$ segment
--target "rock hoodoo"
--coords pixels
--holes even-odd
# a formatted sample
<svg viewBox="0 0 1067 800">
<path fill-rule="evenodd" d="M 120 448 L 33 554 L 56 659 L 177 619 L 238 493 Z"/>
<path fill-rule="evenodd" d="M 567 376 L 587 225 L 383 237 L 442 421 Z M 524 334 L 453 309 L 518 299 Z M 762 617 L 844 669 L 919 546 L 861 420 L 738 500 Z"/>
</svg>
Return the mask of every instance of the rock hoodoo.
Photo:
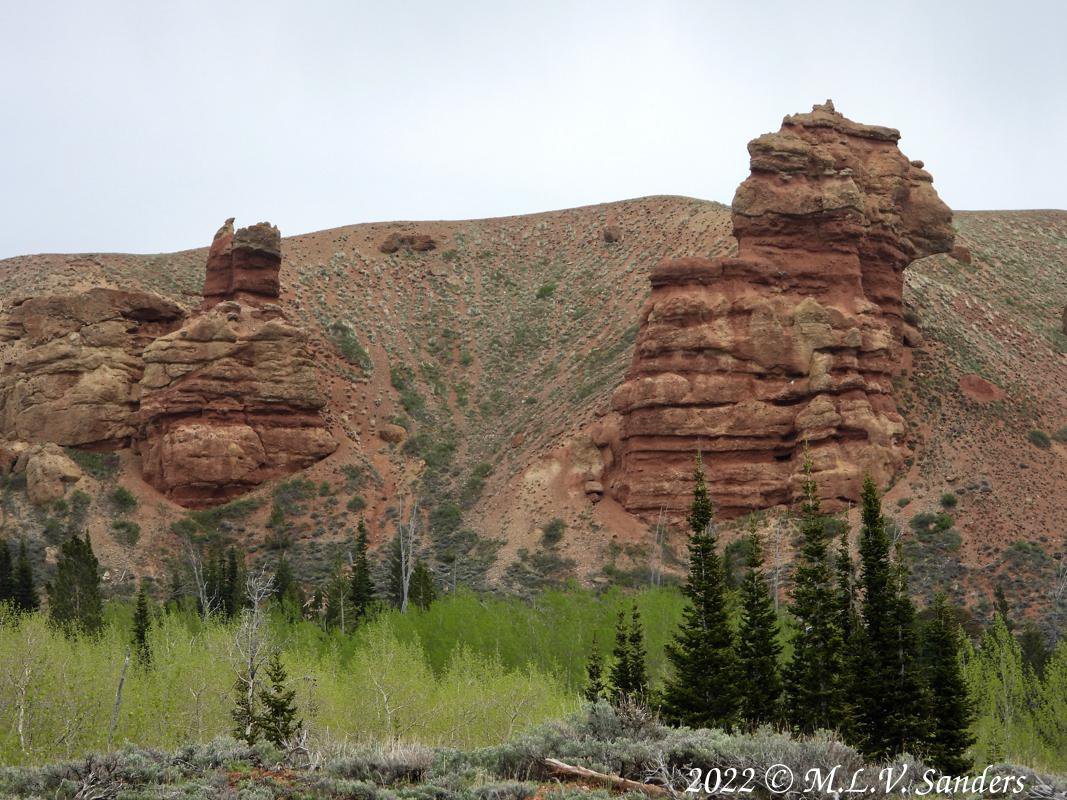
<svg viewBox="0 0 1067 800">
<path fill-rule="evenodd" d="M 713 260 L 695 257 L 664 260 L 651 274 L 652 293 L 644 308 L 633 363 L 612 404 L 621 415 L 620 440 L 611 490 L 629 511 L 644 514 L 681 510 L 688 501 L 696 453 L 703 453 L 711 492 L 727 516 L 794 501 L 799 494 L 804 442 L 808 445 L 822 494 L 831 503 L 858 498 L 865 470 L 884 484 L 904 460 L 903 424 L 890 391 L 901 348 L 903 270 L 917 258 L 953 248 L 951 212 L 934 191 L 930 174 L 899 151 L 897 130 L 854 123 L 837 112 L 829 101 L 808 113 L 785 117 L 781 130 L 750 141 L 751 175 L 738 188 L 731 209 L 738 256 Z"/>
<path fill-rule="evenodd" d="M 303 330 L 289 323 L 277 304 L 281 255 L 279 230 L 267 222 L 234 231 L 232 218 L 217 233 L 208 255 L 203 309 L 188 316 L 179 306 L 155 294 L 98 288 L 75 294 L 35 297 L 15 302 L 0 319 L 0 339 L 5 359 L 0 381 L 0 454 L 26 452 L 29 443 L 49 443 L 53 450 L 41 451 L 40 464 L 58 467 L 38 472 L 59 475 L 53 480 L 41 481 L 41 497 L 53 498 L 72 477 L 64 470 L 57 445 L 110 449 L 132 446 L 140 453 L 143 478 L 177 502 L 193 508 L 214 505 L 244 493 L 263 481 L 304 468 L 333 452 L 337 445 L 321 417 L 325 402 Z"/>
</svg>

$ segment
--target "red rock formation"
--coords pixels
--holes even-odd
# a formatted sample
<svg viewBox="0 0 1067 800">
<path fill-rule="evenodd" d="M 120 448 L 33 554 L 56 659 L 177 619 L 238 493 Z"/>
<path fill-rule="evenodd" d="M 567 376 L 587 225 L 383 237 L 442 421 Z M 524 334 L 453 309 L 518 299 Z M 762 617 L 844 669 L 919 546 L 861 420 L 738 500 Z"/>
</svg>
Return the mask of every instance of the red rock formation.
<svg viewBox="0 0 1067 800">
<path fill-rule="evenodd" d="M 233 300 L 249 305 L 258 305 L 275 300 L 279 297 L 281 257 L 280 231 L 266 221 L 234 232 L 232 217 L 216 233 L 209 251 L 203 294 L 205 310 L 225 300 Z"/>
<path fill-rule="evenodd" d="M 644 308 L 632 367 L 613 400 L 621 419 L 619 452 L 612 485 L 615 496 L 631 511 L 644 514 L 681 510 L 688 502 L 696 453 L 703 452 L 712 494 L 727 516 L 792 501 L 798 498 L 803 444 L 808 441 L 822 495 L 831 503 L 858 498 L 863 473 L 868 470 L 883 486 L 904 459 L 903 425 L 891 394 L 891 379 L 900 361 L 903 269 L 915 259 L 953 247 L 951 212 L 939 199 L 921 162 L 910 161 L 897 149 L 898 131 L 854 123 L 837 113 L 829 101 L 810 113 L 786 117 L 780 131 L 750 141 L 751 175 L 738 189 L 732 205 L 737 258 L 686 258 L 664 261 L 652 272 L 652 293 Z"/>
<path fill-rule="evenodd" d="M 0 343 L 6 344 L 5 363 L 0 372 L 0 435 L 23 441 L 110 449 L 128 445 L 135 431 L 131 418 L 140 401 L 138 383 L 143 372 L 142 351 L 148 342 L 179 327 L 184 313 L 178 305 L 151 293 L 96 288 L 80 293 L 34 297 L 17 301 L 0 320 Z"/>
<path fill-rule="evenodd" d="M 177 502 L 190 507 L 212 506 L 244 493 L 263 481 L 303 469 L 334 451 L 337 443 L 326 429 L 320 412 L 325 405 L 315 367 L 308 352 L 306 333 L 287 322 L 280 307 L 263 301 L 278 295 L 279 230 L 265 222 L 233 233 L 230 219 L 217 234 L 209 252 L 204 311 L 191 318 L 182 328 L 156 340 L 144 351 L 145 371 L 140 383 L 139 444 L 144 478 Z"/>
<path fill-rule="evenodd" d="M 379 246 L 380 253 L 389 254 L 397 252 L 402 248 L 417 252 L 426 252 L 436 248 L 436 242 L 431 236 L 424 234 L 408 234 L 392 233 Z"/>
</svg>

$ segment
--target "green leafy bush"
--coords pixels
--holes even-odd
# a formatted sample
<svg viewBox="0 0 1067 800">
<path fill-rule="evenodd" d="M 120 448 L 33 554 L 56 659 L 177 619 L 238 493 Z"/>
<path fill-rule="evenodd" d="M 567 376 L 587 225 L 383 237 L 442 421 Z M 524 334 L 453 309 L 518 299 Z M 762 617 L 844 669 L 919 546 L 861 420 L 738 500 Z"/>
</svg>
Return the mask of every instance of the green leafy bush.
<svg viewBox="0 0 1067 800">
<path fill-rule="evenodd" d="M 98 480 L 108 480 L 114 477 L 119 467 L 119 457 L 116 453 L 88 451 L 69 447 L 64 449 L 67 454 L 85 473 Z"/>
<path fill-rule="evenodd" d="M 950 492 L 946 492 L 941 495 L 940 502 L 943 508 L 948 509 L 952 509 L 956 507 L 958 503 L 958 499 L 956 495 Z"/>
<path fill-rule="evenodd" d="M 118 486 L 110 493 L 110 500 L 115 509 L 121 513 L 128 513 L 134 510 L 137 505 L 137 500 L 133 493 L 124 487 Z"/>
<path fill-rule="evenodd" d="M 1042 449 L 1049 449 L 1051 446 L 1051 441 L 1049 435 L 1041 430 L 1035 429 L 1030 431 L 1027 435 L 1029 441 L 1036 446 Z"/>
<path fill-rule="evenodd" d="M 559 518 L 554 518 L 543 526 L 541 540 L 543 545 L 547 547 L 554 547 L 562 540 L 566 527 L 565 522 Z"/>
</svg>

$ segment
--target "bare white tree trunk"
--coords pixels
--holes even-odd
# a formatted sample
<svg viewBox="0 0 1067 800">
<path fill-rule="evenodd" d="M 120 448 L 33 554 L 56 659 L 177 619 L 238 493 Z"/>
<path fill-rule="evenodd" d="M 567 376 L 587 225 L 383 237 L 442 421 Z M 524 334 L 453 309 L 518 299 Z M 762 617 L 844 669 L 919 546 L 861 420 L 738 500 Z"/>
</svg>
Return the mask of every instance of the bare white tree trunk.
<svg viewBox="0 0 1067 800">
<path fill-rule="evenodd" d="M 403 501 L 401 504 L 398 536 L 399 534 L 401 579 L 401 613 L 405 613 L 408 607 L 408 603 L 411 579 L 415 566 L 415 561 L 419 543 L 418 532 L 419 515 L 418 510 L 418 498 L 413 503 L 409 519 L 405 524 L 404 517 Z"/>
<path fill-rule="evenodd" d="M 236 684 L 244 697 L 245 707 L 250 710 L 255 707 L 259 673 L 269 651 L 268 631 L 266 626 L 265 607 L 273 589 L 273 577 L 262 568 L 255 572 L 249 572 L 246 579 L 246 595 L 251 607 L 243 610 L 241 622 L 235 634 L 234 646 L 237 654 L 235 666 Z M 254 720 L 250 717 L 245 724 L 245 737 L 252 738 Z"/>
<path fill-rule="evenodd" d="M 190 537 L 186 536 L 183 540 L 183 547 L 190 570 L 198 600 L 200 605 L 202 617 L 206 620 L 216 608 L 219 599 L 213 591 L 210 597 L 204 573 L 203 560 L 198 548 L 193 544 Z"/>
<path fill-rule="evenodd" d="M 130 661 L 131 653 L 129 647 L 126 652 L 123 664 L 121 669 L 108 732 L 107 743 L 107 750 L 110 751 L 112 747 L 114 733 L 116 729 L 122 700 L 122 693 L 126 676 L 127 669 Z"/>
</svg>

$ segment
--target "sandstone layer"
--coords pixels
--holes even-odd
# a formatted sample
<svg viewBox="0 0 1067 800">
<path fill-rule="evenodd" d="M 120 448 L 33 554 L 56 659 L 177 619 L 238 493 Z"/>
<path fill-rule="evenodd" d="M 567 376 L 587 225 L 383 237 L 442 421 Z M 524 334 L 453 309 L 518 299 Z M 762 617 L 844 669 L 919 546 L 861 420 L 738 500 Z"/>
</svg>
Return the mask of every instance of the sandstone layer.
<svg viewBox="0 0 1067 800">
<path fill-rule="evenodd" d="M 611 492 L 629 511 L 646 515 L 680 511 L 688 501 L 697 452 L 703 453 L 711 491 L 723 514 L 735 515 L 797 499 L 806 442 L 823 497 L 833 505 L 857 499 L 865 471 L 884 486 L 904 460 L 903 421 L 893 400 L 891 380 L 901 360 L 903 270 L 916 259 L 953 248 L 952 211 L 939 199 L 921 162 L 908 160 L 897 147 L 897 130 L 854 123 L 837 113 L 829 101 L 808 113 L 786 117 L 780 131 L 750 141 L 751 175 L 738 188 L 731 209 L 738 256 L 726 258 L 681 258 L 663 261 L 651 274 L 652 294 L 643 308 L 632 366 L 612 401 L 622 420 Z"/>
<path fill-rule="evenodd" d="M 143 371 L 142 350 L 152 339 L 178 328 L 185 313 L 174 303 L 151 293 L 95 288 L 85 292 L 28 298 L 16 301 L 0 319 L 0 343 L 6 344 L 5 362 L 0 372 L 0 437 L 5 434 L 17 440 L 104 449 L 127 446 L 136 432 L 132 417 L 139 405 L 139 382 Z"/>
<path fill-rule="evenodd" d="M 24 468 L 36 490 L 32 500 L 46 502 L 62 495 L 64 485 L 76 479 L 58 445 L 105 450 L 133 446 L 140 453 L 143 478 L 172 499 L 191 508 L 213 505 L 240 495 L 264 481 L 299 470 L 332 453 L 337 445 L 320 415 L 325 403 L 303 330 L 290 324 L 277 304 L 281 255 L 279 230 L 267 222 L 234 231 L 232 218 L 217 233 L 208 254 L 203 309 L 189 316 L 181 307 L 155 294 L 99 288 L 73 294 L 34 297 L 14 302 L 0 319 L 0 339 L 5 361 L 0 374 L 0 468 L 16 469 L 13 454 L 29 452 L 29 442 L 50 445 Z"/>
</svg>

